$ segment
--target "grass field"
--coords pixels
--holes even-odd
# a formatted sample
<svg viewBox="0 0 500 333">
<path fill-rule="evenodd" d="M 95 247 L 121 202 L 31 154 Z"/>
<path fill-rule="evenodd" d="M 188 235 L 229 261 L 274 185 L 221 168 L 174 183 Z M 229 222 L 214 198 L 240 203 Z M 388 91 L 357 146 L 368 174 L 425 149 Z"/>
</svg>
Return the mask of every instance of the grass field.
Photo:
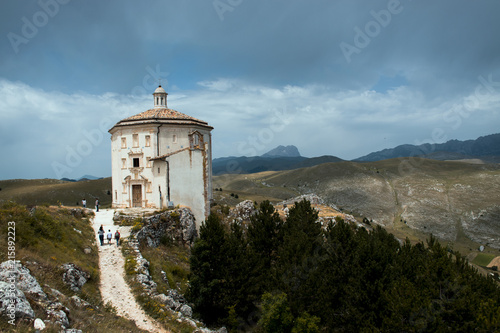
<svg viewBox="0 0 500 333">
<path fill-rule="evenodd" d="M 0 181 L 0 203 L 10 201 L 14 201 L 18 203 L 30 206 L 45 204 L 53 205 L 74 206 L 81 206 L 81 202 L 84 197 L 87 201 L 87 208 L 94 208 L 96 198 L 98 198 L 102 208 L 110 207 L 112 198 L 111 193 L 112 188 L 111 183 L 111 178 L 103 178 L 103 179 L 74 182 L 70 182 L 52 179 L 41 179 L 27 180 L 23 179 L 5 180 Z"/>
<path fill-rule="evenodd" d="M 478 253 L 472 262 L 477 265 L 480 266 L 486 267 L 496 256 L 495 254 L 482 253 Z"/>
</svg>

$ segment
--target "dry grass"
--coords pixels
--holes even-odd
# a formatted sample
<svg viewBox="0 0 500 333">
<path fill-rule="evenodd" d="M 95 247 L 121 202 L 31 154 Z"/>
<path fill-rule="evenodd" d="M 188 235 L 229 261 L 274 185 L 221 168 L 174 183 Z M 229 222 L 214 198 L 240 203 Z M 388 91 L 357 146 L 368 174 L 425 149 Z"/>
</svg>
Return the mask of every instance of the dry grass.
<svg viewBox="0 0 500 333">
<path fill-rule="evenodd" d="M 426 242 L 431 233 L 443 243 L 458 251 L 472 260 L 478 252 L 479 245 L 485 245 L 485 253 L 500 255 L 500 251 L 487 244 L 496 245 L 488 238 L 494 238 L 500 235 L 500 226 L 496 223 L 499 212 L 494 210 L 500 199 L 500 166 L 491 164 L 482 165 L 414 158 L 410 163 L 411 168 L 400 168 L 406 163 L 404 159 L 396 159 L 366 163 L 343 162 L 322 164 L 313 167 L 294 170 L 245 174 L 222 175 L 213 177 L 214 188 L 222 188 L 224 192 L 214 191 L 214 198 L 217 204 L 233 206 L 245 199 L 260 202 L 266 198 L 275 203 L 306 193 L 314 193 L 320 196 L 329 204 L 333 204 L 360 220 L 364 217 L 382 224 L 399 239 L 409 238 L 412 243 Z M 231 192 L 239 195 L 238 201 L 230 196 Z M 470 212 L 475 212 L 476 220 L 470 219 Z"/>
<path fill-rule="evenodd" d="M 189 271 L 189 250 L 182 247 L 172 246 L 168 247 L 162 245 L 157 248 L 141 248 L 141 253 L 145 259 L 149 260 L 149 270 L 153 279 L 157 284 L 157 292 L 167 294 L 168 289 L 176 289 L 182 293 L 186 291 Z M 191 333 L 195 330 L 189 325 L 185 323 L 177 321 L 177 317 L 161 303 L 145 294 L 141 285 L 134 279 L 135 275 L 135 256 L 133 250 L 125 239 L 122 244 L 121 248 L 126 260 L 125 268 L 126 272 L 126 280 L 130 287 L 138 302 L 147 314 L 168 329 L 173 332 Z M 162 269 L 167 274 L 168 282 L 164 281 L 161 274 Z"/>
<path fill-rule="evenodd" d="M 41 179 L 27 180 L 23 179 L 7 180 L 0 181 L 0 203 L 12 200 L 18 203 L 30 206 L 45 204 L 56 205 L 61 204 L 65 206 L 81 206 L 81 199 L 86 198 L 88 208 L 94 208 L 96 198 L 99 198 L 101 207 L 105 208 L 111 205 L 112 196 L 111 195 L 111 178 L 104 178 L 104 179 L 76 182 L 72 182 L 50 179 Z"/>
<path fill-rule="evenodd" d="M 21 261 L 31 272 L 48 296 L 54 300 L 50 288 L 55 289 L 66 295 L 57 300 L 70 309 L 69 321 L 72 328 L 80 329 L 85 332 L 145 332 L 137 328 L 134 322 L 117 316 L 112 308 L 103 304 L 99 289 L 99 271 L 97 250 L 94 233 L 89 217 L 77 218 L 73 217 L 68 209 L 57 207 L 37 207 L 35 211 L 29 210 L 23 206 L 14 204 L 0 206 L 0 249 L 7 249 L 7 221 L 16 221 L 16 259 Z M 70 301 L 70 297 L 75 294 L 62 280 L 63 272 L 60 267 L 63 263 L 74 263 L 90 274 L 90 278 L 77 295 L 92 305 L 88 308 L 78 308 Z M 34 332 L 33 328 L 29 322 L 18 321 L 14 328 L 4 320 L 0 320 L 0 332 Z M 43 319 L 47 319 L 45 309 L 37 306 L 33 300 L 29 300 L 37 317 Z M 44 332 L 60 332 L 60 328 L 49 325 Z M 6 260 L 6 251 L 0 251 L 0 261 Z M 34 233 L 32 229 L 36 230 L 43 227 L 40 232 Z M 85 248 L 90 249 L 91 253 L 84 253 Z"/>
</svg>

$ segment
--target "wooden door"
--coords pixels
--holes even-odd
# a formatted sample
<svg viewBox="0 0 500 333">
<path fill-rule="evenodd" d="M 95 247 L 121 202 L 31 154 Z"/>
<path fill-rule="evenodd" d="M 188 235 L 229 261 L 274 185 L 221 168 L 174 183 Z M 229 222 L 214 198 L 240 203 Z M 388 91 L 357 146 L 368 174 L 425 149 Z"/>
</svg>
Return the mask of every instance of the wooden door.
<svg viewBox="0 0 500 333">
<path fill-rule="evenodd" d="M 142 186 L 140 185 L 132 185 L 132 199 L 133 203 L 132 206 L 135 207 L 142 207 Z"/>
</svg>

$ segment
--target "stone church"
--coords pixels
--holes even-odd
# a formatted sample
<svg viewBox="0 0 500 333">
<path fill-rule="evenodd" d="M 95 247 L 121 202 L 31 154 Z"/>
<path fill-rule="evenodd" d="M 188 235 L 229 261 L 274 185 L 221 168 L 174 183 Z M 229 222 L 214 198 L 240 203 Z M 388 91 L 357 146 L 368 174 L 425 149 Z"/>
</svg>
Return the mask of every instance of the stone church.
<svg viewBox="0 0 500 333">
<path fill-rule="evenodd" d="M 178 205 L 190 207 L 199 227 L 209 214 L 212 186 L 211 127 L 206 122 L 167 108 L 167 93 L 160 85 L 153 93 L 154 108 L 121 120 L 110 129 L 112 156 L 112 204 L 114 208 L 122 208 L 139 207 L 160 209 Z"/>
</svg>

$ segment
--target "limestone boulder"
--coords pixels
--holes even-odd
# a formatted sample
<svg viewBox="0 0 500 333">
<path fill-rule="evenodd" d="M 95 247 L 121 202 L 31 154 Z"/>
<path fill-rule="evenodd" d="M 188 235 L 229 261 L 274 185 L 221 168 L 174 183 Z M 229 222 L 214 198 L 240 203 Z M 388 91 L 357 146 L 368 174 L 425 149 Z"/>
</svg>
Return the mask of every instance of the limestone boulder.
<svg viewBox="0 0 500 333">
<path fill-rule="evenodd" d="M 63 281 L 68 285 L 71 290 L 75 292 L 79 292 L 83 286 L 90 278 L 90 274 L 84 271 L 73 263 L 66 263 L 60 267 L 64 270 L 63 277 Z"/>
<path fill-rule="evenodd" d="M 245 200 L 236 205 L 236 207 L 230 210 L 230 212 L 228 218 L 231 222 L 239 223 L 240 224 L 244 223 L 249 222 L 251 215 L 252 217 L 255 213 L 256 215 L 257 210 L 254 205 L 254 203 L 250 200 Z"/>
<path fill-rule="evenodd" d="M 0 281 L 8 282 L 15 278 L 16 283 L 16 287 L 24 293 L 28 297 L 40 303 L 48 302 L 47 296 L 40 285 L 37 281 L 31 274 L 29 269 L 22 265 L 20 261 L 4 261 L 0 266 Z"/>
<path fill-rule="evenodd" d="M 188 244 L 192 243 L 197 236 L 195 217 L 188 208 L 181 208 L 163 212 L 143 219 L 144 225 L 137 233 L 136 237 L 141 245 L 151 247 L 156 247 L 163 243 L 173 243 Z"/>
<path fill-rule="evenodd" d="M 192 317 L 193 313 L 193 311 L 191 307 L 189 305 L 185 304 L 181 306 L 179 311 L 180 311 L 183 316 L 188 317 Z"/>
<path fill-rule="evenodd" d="M 0 313 L 14 318 L 27 318 L 31 319 L 35 317 L 35 314 L 24 293 L 20 290 L 15 287 L 13 288 L 11 284 L 0 280 Z M 11 306 L 14 304 L 14 307 Z M 11 307 L 13 310 L 12 312 Z"/>
</svg>

